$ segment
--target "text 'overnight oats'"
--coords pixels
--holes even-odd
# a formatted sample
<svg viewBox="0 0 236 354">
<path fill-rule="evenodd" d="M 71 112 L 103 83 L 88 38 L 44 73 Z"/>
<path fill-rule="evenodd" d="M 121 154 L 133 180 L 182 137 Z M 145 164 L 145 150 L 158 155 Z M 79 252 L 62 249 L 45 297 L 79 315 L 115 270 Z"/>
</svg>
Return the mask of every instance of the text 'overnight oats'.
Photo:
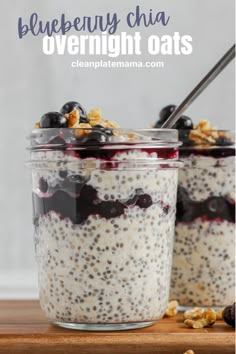
<svg viewBox="0 0 236 354">
<path fill-rule="evenodd" d="M 44 115 L 31 135 L 31 160 L 33 183 L 33 205 L 35 232 L 36 255 L 39 269 L 40 305 L 50 321 L 65 327 L 84 329 L 126 329 L 150 325 L 163 316 L 168 302 L 171 272 L 178 170 L 179 165 L 177 132 L 173 130 L 121 130 L 117 124 L 103 119 L 100 110 L 93 110 L 87 114 L 77 102 L 70 102 L 62 107 L 61 113 L 53 112 Z"/>
<path fill-rule="evenodd" d="M 179 170 L 179 175 L 175 237 L 171 290 L 170 294 L 171 298 L 177 299 L 182 306 L 218 306 L 222 307 L 234 301 L 235 295 L 235 251 L 235 155 L 234 132 L 218 130 L 207 121 L 203 120 L 195 127 L 189 117 L 182 117 L 178 122 L 176 127 L 179 131 L 179 136 L 183 144 L 180 148 L 180 158 L 185 166 Z M 169 106 L 162 110 L 160 119 L 166 119 L 174 110 L 176 106 Z"/>
</svg>

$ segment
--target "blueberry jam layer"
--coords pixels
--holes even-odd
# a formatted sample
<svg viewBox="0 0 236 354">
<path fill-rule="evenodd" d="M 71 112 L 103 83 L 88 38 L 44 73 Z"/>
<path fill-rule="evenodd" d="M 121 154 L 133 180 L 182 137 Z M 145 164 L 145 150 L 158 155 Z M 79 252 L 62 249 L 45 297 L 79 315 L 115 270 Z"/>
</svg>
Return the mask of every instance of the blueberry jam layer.
<svg viewBox="0 0 236 354">
<path fill-rule="evenodd" d="M 96 189 L 88 185 L 84 185 L 81 190 L 79 195 L 71 196 L 66 191 L 58 190 L 50 197 L 42 197 L 35 193 L 33 195 L 34 221 L 36 225 L 38 217 L 48 214 L 51 210 L 60 215 L 61 218 L 68 218 L 75 224 L 80 224 L 86 220 L 91 215 L 98 215 L 107 219 L 118 217 L 124 214 L 126 209 L 130 207 L 136 206 L 143 209 L 147 209 L 153 204 L 152 197 L 148 194 L 143 193 L 141 190 L 137 190 L 137 193 L 124 201 L 120 200 L 109 200 L 105 201 L 98 198 Z M 164 213 L 167 214 L 169 210 L 169 206 L 160 202 Z"/>
<path fill-rule="evenodd" d="M 179 152 L 180 158 L 184 158 L 188 157 L 192 155 L 216 158 L 224 158 L 232 156 L 235 156 L 235 147 L 230 147 L 221 147 L 203 148 L 191 147 L 187 148 L 183 147 L 179 149 Z"/>
<path fill-rule="evenodd" d="M 203 201 L 194 201 L 189 198 L 187 190 L 183 187 L 179 187 L 178 190 L 177 205 L 177 209 L 176 222 L 191 222 L 199 218 L 206 220 L 226 220 L 230 222 L 235 223 L 235 204 L 221 196 L 212 196 Z"/>
<path fill-rule="evenodd" d="M 137 149 L 140 153 L 141 152 L 145 153 L 151 157 L 155 155 L 160 159 L 178 159 L 178 148 L 170 148 L 148 147 L 140 147 L 140 144 L 136 143 L 130 144 L 130 148 L 123 148 L 119 147 L 125 143 L 116 143 L 115 148 L 111 148 L 110 145 L 104 145 L 100 144 L 95 146 L 89 145 L 83 145 L 67 143 L 61 137 L 56 137 L 46 145 L 35 146 L 32 151 L 36 151 L 35 152 L 44 150 L 57 150 L 64 151 L 65 155 L 71 155 L 78 158 L 83 159 L 94 157 L 93 158 L 109 161 L 114 159 L 121 154 L 125 154 Z M 125 145 L 129 145 L 126 142 Z"/>
</svg>

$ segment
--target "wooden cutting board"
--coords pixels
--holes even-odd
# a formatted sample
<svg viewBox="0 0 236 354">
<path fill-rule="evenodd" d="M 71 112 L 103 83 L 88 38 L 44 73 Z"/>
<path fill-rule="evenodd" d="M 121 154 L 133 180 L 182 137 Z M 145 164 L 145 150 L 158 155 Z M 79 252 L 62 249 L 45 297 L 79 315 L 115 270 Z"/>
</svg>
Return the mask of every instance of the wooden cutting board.
<svg viewBox="0 0 236 354">
<path fill-rule="evenodd" d="M 218 321 L 212 328 L 207 328 L 196 330 L 187 328 L 183 323 L 181 314 L 173 318 L 165 318 L 161 320 L 154 326 L 137 330 L 114 332 L 86 332 L 63 329 L 49 324 L 40 309 L 38 301 L 0 301 L 0 354 L 27 354 L 31 353 L 36 354 L 69 354 L 73 353 L 86 354 L 131 354 L 135 353 L 150 354 L 183 354 L 186 350 L 191 349 L 195 351 L 195 354 L 234 354 L 234 330 L 222 321 Z"/>
</svg>

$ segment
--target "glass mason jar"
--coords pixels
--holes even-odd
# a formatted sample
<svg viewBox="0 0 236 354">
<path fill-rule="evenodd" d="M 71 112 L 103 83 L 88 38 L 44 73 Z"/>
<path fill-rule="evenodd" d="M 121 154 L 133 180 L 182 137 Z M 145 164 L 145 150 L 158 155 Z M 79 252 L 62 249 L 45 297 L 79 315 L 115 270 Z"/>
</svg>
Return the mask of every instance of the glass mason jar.
<svg viewBox="0 0 236 354">
<path fill-rule="evenodd" d="M 33 194 L 33 218 L 35 229 L 35 238 L 36 254 L 38 265 L 40 301 L 42 309 L 49 321 L 62 327 L 89 330 L 117 330 L 149 326 L 163 316 L 168 302 L 171 272 L 178 170 L 180 163 L 178 159 L 178 135 L 176 130 L 139 130 L 133 131 L 119 130 L 119 139 L 114 135 L 113 140 L 103 145 L 91 144 L 82 145 L 74 136 L 74 129 L 37 129 L 31 134 L 31 159 L 29 163 L 32 168 Z M 133 141 L 129 139 L 130 134 L 137 136 Z"/>
<path fill-rule="evenodd" d="M 221 137 L 219 141 L 222 145 L 207 145 L 181 146 L 180 151 L 180 158 L 184 163 L 184 168 L 180 169 L 179 174 L 176 228 L 170 298 L 178 300 L 182 306 L 211 306 L 220 307 L 232 304 L 235 300 L 235 191 L 235 153 L 234 138 L 230 141 Z M 222 136 L 233 136 L 233 132 L 221 132 Z M 209 136 L 214 136 L 214 132 L 208 132 Z"/>
</svg>

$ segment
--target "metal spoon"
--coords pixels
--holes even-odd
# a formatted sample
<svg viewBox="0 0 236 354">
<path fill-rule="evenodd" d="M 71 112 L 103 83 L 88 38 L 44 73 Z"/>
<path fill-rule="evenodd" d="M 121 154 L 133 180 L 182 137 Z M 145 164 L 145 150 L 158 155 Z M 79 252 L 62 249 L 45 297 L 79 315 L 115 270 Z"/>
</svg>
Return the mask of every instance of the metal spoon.
<svg viewBox="0 0 236 354">
<path fill-rule="evenodd" d="M 198 84 L 191 92 L 182 102 L 177 108 L 164 123 L 161 127 L 162 128 L 171 128 L 178 120 L 182 114 L 195 100 L 205 89 L 219 74 L 234 58 L 235 56 L 235 43 L 217 63 L 207 74 Z"/>
</svg>

